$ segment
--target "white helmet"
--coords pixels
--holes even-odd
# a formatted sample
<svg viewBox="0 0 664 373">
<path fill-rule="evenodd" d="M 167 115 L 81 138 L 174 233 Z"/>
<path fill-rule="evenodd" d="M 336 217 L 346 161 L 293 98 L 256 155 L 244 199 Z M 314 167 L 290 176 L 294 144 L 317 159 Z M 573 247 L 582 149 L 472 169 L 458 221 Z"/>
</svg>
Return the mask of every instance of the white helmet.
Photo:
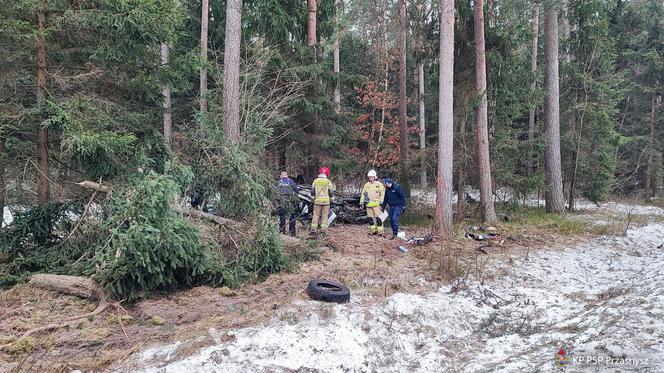
<svg viewBox="0 0 664 373">
<path fill-rule="evenodd" d="M 376 171 L 372 169 L 372 170 L 369 171 L 367 175 L 369 177 L 377 177 L 377 175 Z"/>
</svg>

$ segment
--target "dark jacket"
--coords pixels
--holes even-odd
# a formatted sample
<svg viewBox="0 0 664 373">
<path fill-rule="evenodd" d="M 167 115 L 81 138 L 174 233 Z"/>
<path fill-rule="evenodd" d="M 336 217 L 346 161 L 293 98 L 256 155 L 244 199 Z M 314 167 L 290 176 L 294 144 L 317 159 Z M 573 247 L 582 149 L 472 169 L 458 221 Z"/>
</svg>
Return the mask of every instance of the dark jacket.
<svg viewBox="0 0 664 373">
<path fill-rule="evenodd" d="M 289 203 L 293 196 L 297 194 L 298 190 L 297 184 L 289 177 L 285 178 L 281 178 L 277 184 L 277 190 L 279 194 L 280 204 Z"/>
<path fill-rule="evenodd" d="M 382 204 L 383 208 L 388 204 L 391 208 L 398 207 L 406 207 L 406 197 L 399 184 L 392 184 L 391 188 L 386 187 L 384 200 Z"/>
</svg>

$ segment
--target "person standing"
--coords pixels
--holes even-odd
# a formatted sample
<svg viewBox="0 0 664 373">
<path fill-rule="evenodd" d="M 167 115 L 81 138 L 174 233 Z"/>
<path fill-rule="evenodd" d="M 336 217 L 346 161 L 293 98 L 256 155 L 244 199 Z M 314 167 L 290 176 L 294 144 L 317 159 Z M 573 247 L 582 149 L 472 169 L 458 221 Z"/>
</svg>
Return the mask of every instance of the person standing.
<svg viewBox="0 0 664 373">
<path fill-rule="evenodd" d="M 385 194 L 385 187 L 381 182 L 377 180 L 377 174 L 375 170 L 370 170 L 367 175 L 369 181 L 364 186 L 361 193 L 360 202 L 360 206 L 366 208 L 368 216 L 372 218 L 373 224 L 370 226 L 371 234 L 377 234 L 382 235 L 384 232 L 384 228 L 383 223 L 379 216 L 380 216 L 382 211 L 380 207 L 383 202 Z"/>
<path fill-rule="evenodd" d="M 312 190 L 314 198 L 314 202 L 313 215 L 311 225 L 311 234 L 316 236 L 318 232 L 318 227 L 320 226 L 321 233 L 326 233 L 328 226 L 328 217 L 330 209 L 330 204 L 333 197 L 334 190 L 334 186 L 330 180 L 330 169 L 327 167 L 321 167 L 317 178 L 312 182 Z"/>
<path fill-rule="evenodd" d="M 280 178 L 277 187 L 279 195 L 279 206 L 278 210 L 279 214 L 279 225 L 280 233 L 285 234 L 286 216 L 289 216 L 289 234 L 294 237 L 296 236 L 296 228 L 297 210 L 294 201 L 297 197 L 297 184 L 288 175 L 287 171 L 281 171 Z"/>
<path fill-rule="evenodd" d="M 385 185 L 386 188 L 384 200 L 381 207 L 384 209 L 389 205 L 389 214 L 392 232 L 392 239 L 396 238 L 399 231 L 399 218 L 406 208 L 406 196 L 399 184 L 395 184 L 391 178 L 385 178 Z"/>
</svg>

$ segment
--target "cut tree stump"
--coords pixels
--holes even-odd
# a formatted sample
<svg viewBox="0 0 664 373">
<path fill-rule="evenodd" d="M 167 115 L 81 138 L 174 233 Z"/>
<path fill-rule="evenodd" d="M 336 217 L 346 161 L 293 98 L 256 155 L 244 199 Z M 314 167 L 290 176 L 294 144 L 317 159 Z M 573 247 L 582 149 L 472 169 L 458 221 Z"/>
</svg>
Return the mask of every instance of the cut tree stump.
<svg viewBox="0 0 664 373">
<path fill-rule="evenodd" d="M 86 299 L 101 299 L 102 293 L 101 288 L 90 279 L 85 277 L 47 274 L 36 274 L 31 276 L 28 284 L 34 286 L 45 289 L 56 291 L 60 293 L 77 296 Z"/>
</svg>

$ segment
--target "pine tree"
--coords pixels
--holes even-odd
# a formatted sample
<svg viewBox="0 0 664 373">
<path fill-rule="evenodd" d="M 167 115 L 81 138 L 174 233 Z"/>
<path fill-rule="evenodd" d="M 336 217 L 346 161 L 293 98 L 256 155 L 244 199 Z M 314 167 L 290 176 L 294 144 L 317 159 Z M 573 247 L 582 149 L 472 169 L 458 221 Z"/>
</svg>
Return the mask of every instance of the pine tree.
<svg viewBox="0 0 664 373">
<path fill-rule="evenodd" d="M 454 0 L 440 0 L 440 23 L 439 94 L 438 98 L 439 102 L 438 156 L 435 226 L 436 233 L 443 239 L 451 239 L 453 234 L 452 225 L 453 214 L 452 209 L 452 198 L 453 145 L 453 82 L 454 60 Z"/>
</svg>

